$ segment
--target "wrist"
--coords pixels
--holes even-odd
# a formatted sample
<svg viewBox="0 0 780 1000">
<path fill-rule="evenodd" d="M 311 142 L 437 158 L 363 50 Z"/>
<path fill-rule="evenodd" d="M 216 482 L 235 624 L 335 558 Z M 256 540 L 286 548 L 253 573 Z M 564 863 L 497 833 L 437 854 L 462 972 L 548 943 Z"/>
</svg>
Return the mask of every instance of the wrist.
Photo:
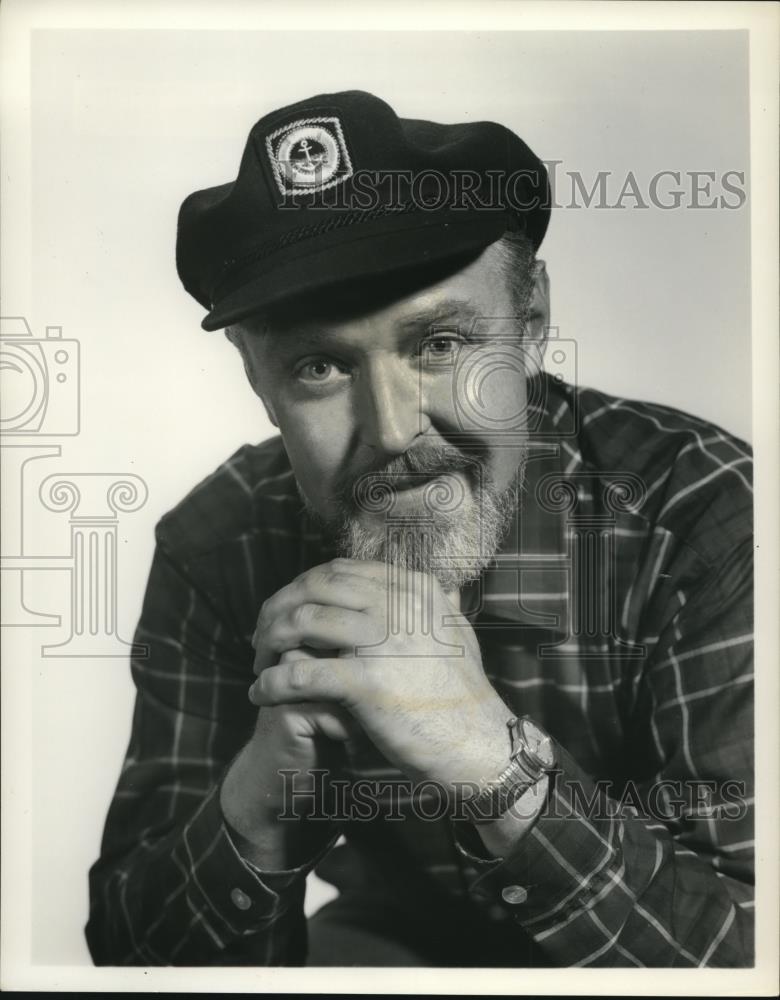
<svg viewBox="0 0 780 1000">
<path fill-rule="evenodd" d="M 484 715 L 485 721 L 479 728 L 474 727 L 472 740 L 464 745 L 462 758 L 459 762 L 453 783 L 467 798 L 496 780 L 508 763 L 511 750 L 511 738 L 507 728 L 507 720 L 512 714 L 497 694 Z"/>
<path fill-rule="evenodd" d="M 291 815 L 275 794 L 266 794 L 251 769 L 251 754 L 246 757 L 239 756 L 224 777 L 220 789 L 220 807 L 223 821 L 231 841 L 242 858 L 263 871 L 287 871 L 302 866 L 319 853 L 324 844 L 335 835 L 333 822 L 308 821 L 304 815 Z"/>
<path fill-rule="evenodd" d="M 249 744 L 234 760 L 223 777 L 220 785 L 219 800 L 222 816 L 231 833 L 242 840 L 252 842 L 273 836 L 281 806 L 272 787 L 266 787 L 253 766 Z"/>
<path fill-rule="evenodd" d="M 529 832 L 542 812 L 548 796 L 550 780 L 549 775 L 544 774 L 541 779 L 527 789 L 520 797 L 504 814 L 494 821 L 477 824 L 476 828 L 485 847 L 494 858 L 499 859 L 509 856 Z"/>
</svg>

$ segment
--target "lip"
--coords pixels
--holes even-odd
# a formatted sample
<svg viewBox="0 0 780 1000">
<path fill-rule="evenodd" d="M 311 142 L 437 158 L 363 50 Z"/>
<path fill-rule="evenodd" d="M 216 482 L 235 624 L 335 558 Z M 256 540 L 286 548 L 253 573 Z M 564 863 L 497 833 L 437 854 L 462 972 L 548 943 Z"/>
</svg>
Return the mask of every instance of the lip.
<svg viewBox="0 0 780 1000">
<path fill-rule="evenodd" d="M 414 476 L 410 475 L 401 475 L 388 479 L 388 485 L 393 492 L 397 494 L 407 494 L 417 492 L 421 492 L 432 484 L 441 480 L 442 476 L 441 474 L 422 480 L 419 475 Z"/>
<path fill-rule="evenodd" d="M 391 489 L 397 505 L 406 501 L 412 503 L 420 500 L 428 490 L 433 502 L 433 507 L 436 507 L 437 488 L 443 489 L 446 495 L 453 491 L 457 492 L 459 487 L 466 488 L 463 476 L 458 472 L 446 472 L 420 482 L 419 477 L 412 479 L 404 477 L 403 481 L 409 485 L 400 485 L 396 483 L 391 483 Z"/>
<path fill-rule="evenodd" d="M 423 505 L 428 515 L 438 512 L 450 514 L 459 503 L 471 495 L 472 489 L 468 476 L 460 470 L 453 470 L 426 477 L 420 473 L 405 473 L 378 476 L 371 481 L 368 494 L 363 502 L 353 493 L 352 509 L 357 516 L 384 518 L 389 513 L 419 513 Z"/>
</svg>

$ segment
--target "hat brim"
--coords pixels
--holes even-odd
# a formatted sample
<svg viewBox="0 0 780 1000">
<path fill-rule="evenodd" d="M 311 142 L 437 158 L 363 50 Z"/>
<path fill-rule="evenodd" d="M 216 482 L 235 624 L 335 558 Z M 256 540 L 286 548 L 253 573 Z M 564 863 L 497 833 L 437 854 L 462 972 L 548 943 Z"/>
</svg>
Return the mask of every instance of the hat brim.
<svg viewBox="0 0 780 1000">
<path fill-rule="evenodd" d="M 417 269 L 424 285 L 428 265 L 452 260 L 454 267 L 470 254 L 474 255 L 501 237 L 507 228 L 508 220 L 503 213 L 496 212 L 477 218 L 449 213 L 444 218 L 436 213 L 421 213 L 392 220 L 398 226 L 388 230 L 388 219 L 354 226 L 347 239 L 344 230 L 329 233 L 312 241 L 302 241 L 293 247 L 271 268 L 263 261 L 244 270 L 240 284 L 218 301 L 201 323 L 203 330 L 213 331 L 243 320 L 264 308 L 291 298 L 350 281 Z"/>
</svg>

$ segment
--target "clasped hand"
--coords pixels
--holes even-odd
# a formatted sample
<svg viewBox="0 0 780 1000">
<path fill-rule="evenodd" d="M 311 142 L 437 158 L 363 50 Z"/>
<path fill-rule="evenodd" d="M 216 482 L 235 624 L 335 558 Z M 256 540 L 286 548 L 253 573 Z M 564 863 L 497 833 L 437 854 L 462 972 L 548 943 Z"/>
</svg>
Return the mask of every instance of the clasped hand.
<svg viewBox="0 0 780 1000">
<path fill-rule="evenodd" d="M 306 571 L 263 603 L 253 640 L 257 679 L 250 689 L 250 699 L 256 706 L 322 702 L 342 706 L 385 757 L 413 780 L 430 779 L 448 788 L 495 778 L 508 761 L 507 709 L 484 673 L 479 646 L 473 629 L 433 576 L 389 567 L 386 563 L 339 559 Z M 316 657 L 297 652 L 304 647 L 318 651 Z"/>
</svg>

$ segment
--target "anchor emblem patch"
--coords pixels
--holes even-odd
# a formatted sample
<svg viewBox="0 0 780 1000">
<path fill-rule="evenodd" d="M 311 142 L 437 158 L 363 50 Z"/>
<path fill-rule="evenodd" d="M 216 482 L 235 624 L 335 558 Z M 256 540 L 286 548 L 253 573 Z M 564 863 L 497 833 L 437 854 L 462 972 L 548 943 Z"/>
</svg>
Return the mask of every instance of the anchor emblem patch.
<svg viewBox="0 0 780 1000">
<path fill-rule="evenodd" d="M 266 140 L 266 146 L 278 187 L 283 194 L 294 193 L 316 192 L 343 182 L 354 174 L 339 120 L 333 117 L 322 117 L 295 121 L 273 132 Z"/>
</svg>

